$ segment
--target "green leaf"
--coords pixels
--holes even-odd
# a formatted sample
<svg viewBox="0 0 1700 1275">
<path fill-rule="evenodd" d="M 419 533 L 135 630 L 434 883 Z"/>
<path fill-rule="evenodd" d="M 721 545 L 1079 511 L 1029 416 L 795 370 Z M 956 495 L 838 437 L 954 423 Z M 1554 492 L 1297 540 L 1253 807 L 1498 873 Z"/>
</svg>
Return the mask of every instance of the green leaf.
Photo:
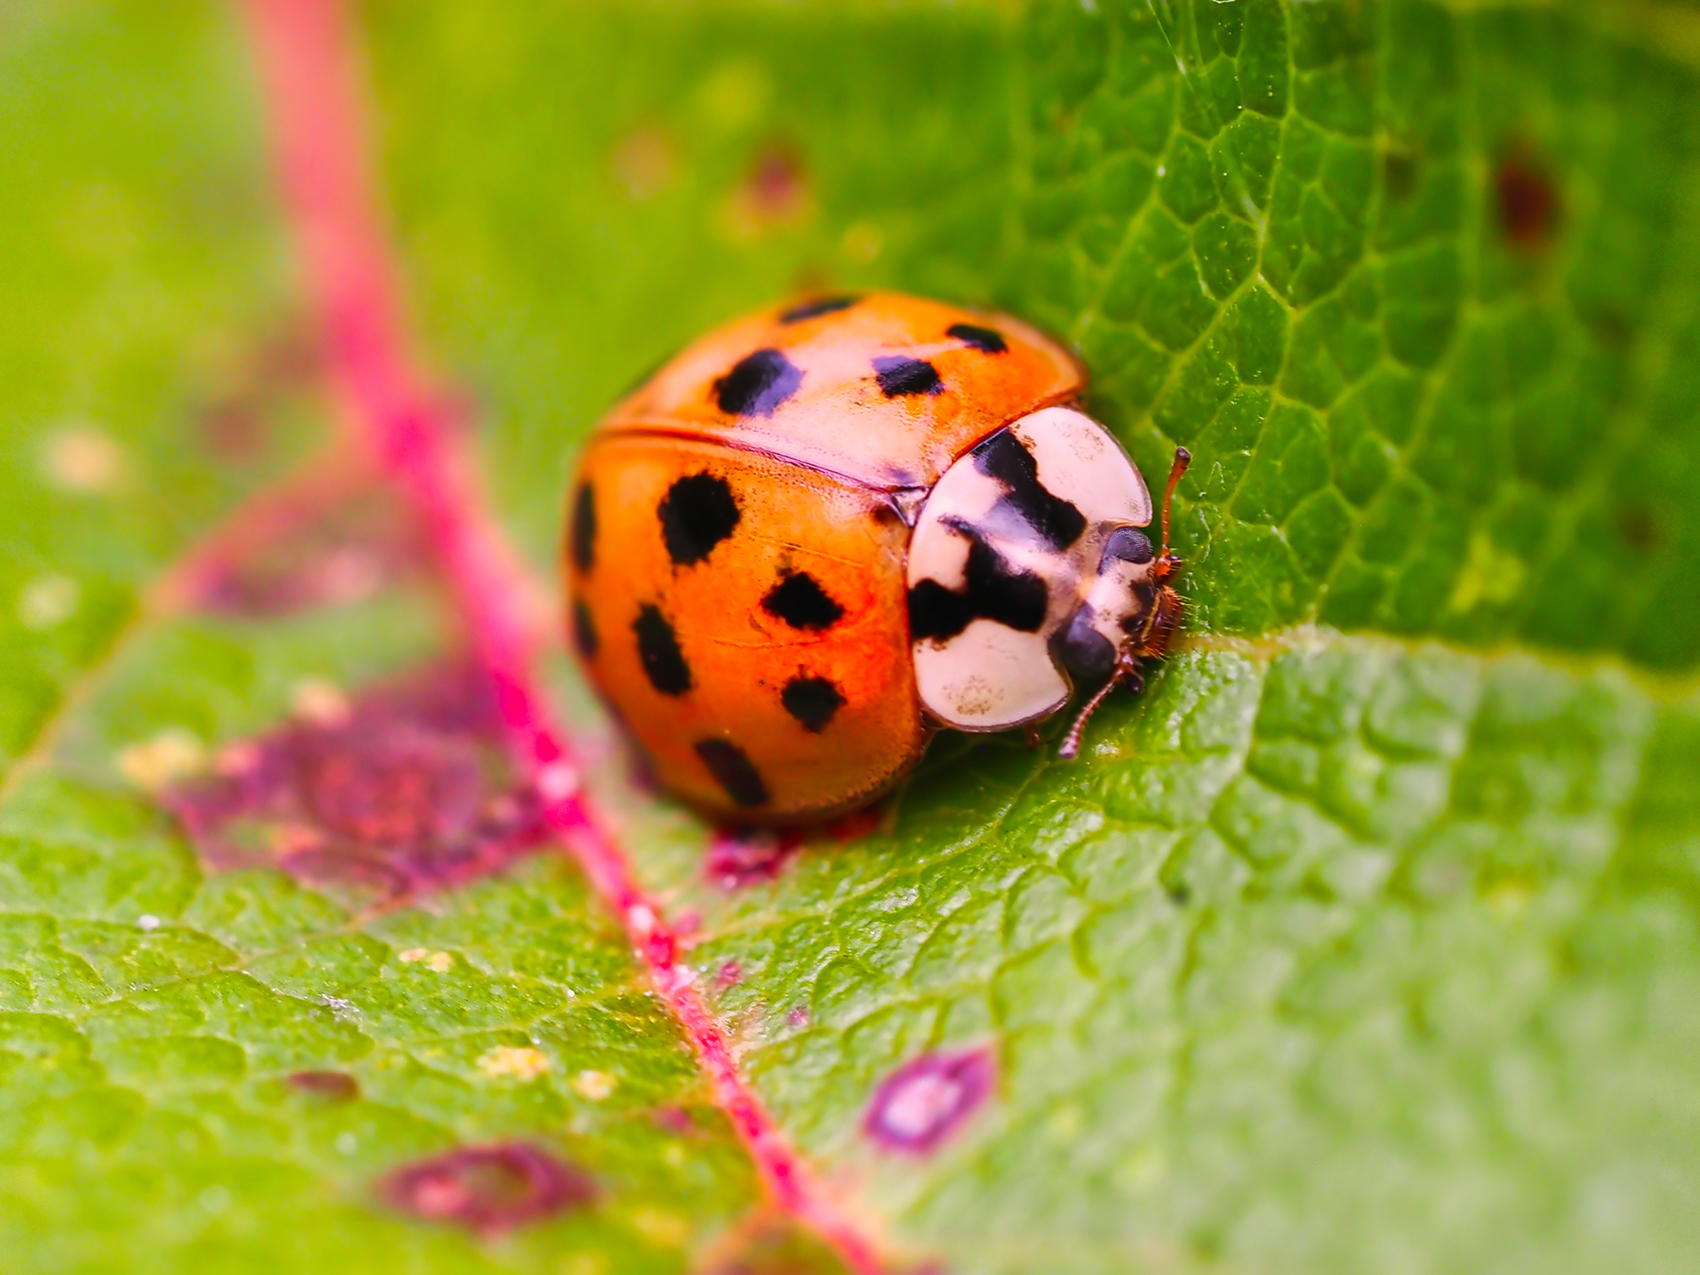
<svg viewBox="0 0 1700 1275">
<path fill-rule="evenodd" d="M 292 462 L 325 443 L 310 336 L 298 329 L 238 28 L 217 8 L 178 5 L 45 7 L 8 17 L 0 31 L 11 204 L 0 354 L 7 421 L 0 583 L 8 656 L 0 693 L 6 773 L 0 811 L 0 1246 L 12 1271 L 678 1271 L 736 1231 L 759 1198 L 756 1176 L 678 1029 L 650 991 L 616 924 L 561 855 L 533 855 L 503 874 L 398 910 L 377 908 L 266 865 L 216 872 L 151 790 L 238 747 L 265 746 L 299 709 L 447 658 L 459 641 L 438 593 L 405 557 L 360 596 L 335 596 L 359 537 L 295 518 L 296 546 L 274 520 L 218 527 L 238 503 L 281 479 L 296 503 L 335 487 L 346 460 L 285 479 Z M 390 1174 L 446 1150 L 518 1143 L 589 1175 L 596 1202 L 503 1238 L 479 1236 L 405 1215 Z M 258 559 L 214 575 L 209 607 L 183 607 L 244 543 Z M 810 1269 L 829 1268 L 816 1247 L 775 1234 Z M 504 1199 L 501 1160 L 469 1189 Z M 337 800 L 334 773 L 315 790 Z"/>
<path fill-rule="evenodd" d="M 387 189 L 419 325 L 435 363 L 477 398 L 485 476 L 514 539 L 548 573 L 573 449 L 627 384 L 712 324 L 801 288 L 891 286 L 1010 310 L 1072 342 L 1093 371 L 1088 401 L 1151 476 L 1181 444 L 1197 458 L 1176 502 L 1189 640 L 1141 696 L 1112 700 L 1073 765 L 1011 739 L 944 738 L 871 835 L 810 839 L 771 882 L 727 891 L 704 874 L 709 829 L 630 779 L 615 733 L 562 662 L 550 682 L 599 761 L 593 789 L 647 886 L 696 927 L 689 961 L 777 1123 L 894 1256 L 962 1271 L 1685 1269 L 1700 1163 L 1700 695 L 1694 677 L 1700 604 L 1700 140 L 1689 6 L 1326 0 L 1036 0 L 1024 6 L 373 2 L 364 13 Z M 45 6 L 0 25 L 14 208 L 0 345 L 7 437 L 0 746 L 11 767 L 0 811 L 0 1244 L 20 1269 L 713 1271 L 761 1210 L 756 1175 L 607 913 L 554 855 L 390 911 L 264 867 L 211 872 L 175 820 L 130 781 L 282 730 L 307 685 L 355 695 L 453 651 L 457 624 L 416 564 L 362 600 L 269 612 L 177 610 L 160 582 L 222 515 L 324 443 L 314 375 L 266 352 L 301 344 L 238 31 L 214 8 Z M 596 1205 L 496 1239 L 411 1219 L 383 1203 L 382 1174 L 442 1149 L 512 1139 L 541 1146 L 596 1178 Z M 864 1131 L 881 1082 L 928 1053 L 986 1048 L 995 1092 L 931 1153 L 903 1155 Z M 287 1078 L 331 1070 L 356 1079 L 346 1102 Z M 531 1080 L 494 1061 L 505 1047 L 544 1059 Z"/>
</svg>

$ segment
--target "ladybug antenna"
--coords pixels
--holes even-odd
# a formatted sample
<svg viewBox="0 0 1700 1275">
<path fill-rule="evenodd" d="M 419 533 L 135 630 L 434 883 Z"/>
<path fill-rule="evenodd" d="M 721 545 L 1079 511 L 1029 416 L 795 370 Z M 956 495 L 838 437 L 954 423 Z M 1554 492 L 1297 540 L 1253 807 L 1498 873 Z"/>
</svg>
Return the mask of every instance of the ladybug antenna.
<svg viewBox="0 0 1700 1275">
<path fill-rule="evenodd" d="M 1160 556 L 1166 559 L 1172 556 L 1170 552 L 1170 515 L 1172 499 L 1178 483 L 1189 467 L 1192 458 L 1189 451 L 1183 447 L 1177 447 L 1167 482 L 1161 512 L 1162 540 Z"/>
<path fill-rule="evenodd" d="M 1114 688 L 1134 673 L 1137 667 L 1130 649 L 1124 647 L 1118 655 L 1115 669 L 1106 681 L 1084 704 L 1059 746 L 1058 757 L 1064 760 L 1072 760 L 1077 756 L 1085 727 L 1089 719 Z"/>
</svg>

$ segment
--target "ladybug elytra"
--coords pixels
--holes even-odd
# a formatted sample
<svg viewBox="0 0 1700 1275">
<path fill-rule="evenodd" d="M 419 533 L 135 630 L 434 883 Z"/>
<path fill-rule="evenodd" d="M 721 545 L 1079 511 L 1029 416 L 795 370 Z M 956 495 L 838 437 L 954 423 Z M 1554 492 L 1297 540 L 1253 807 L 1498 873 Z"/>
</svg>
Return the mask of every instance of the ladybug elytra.
<svg viewBox="0 0 1700 1275">
<path fill-rule="evenodd" d="M 1088 715 L 1116 684 L 1140 685 L 1140 660 L 1167 651 L 1183 608 L 1169 582 L 1181 564 L 1167 547 L 1168 496 L 1158 548 L 1142 532 L 1154 512 L 1144 480 L 1112 435 L 1076 407 L 1085 374 L 1065 350 L 1017 320 L 896 294 L 817 298 L 742 319 L 696 342 L 615 407 L 590 439 L 569 497 L 566 555 L 573 640 L 594 684 L 643 749 L 663 783 L 708 813 L 742 820 L 781 823 L 817 819 L 861 806 L 891 789 L 918 759 L 937 728 L 991 732 L 1035 723 L 1062 710 L 1077 683 L 1098 686 L 1064 739 L 1062 755 L 1073 756 Z M 1190 459 L 1178 449 L 1168 494 Z"/>
</svg>

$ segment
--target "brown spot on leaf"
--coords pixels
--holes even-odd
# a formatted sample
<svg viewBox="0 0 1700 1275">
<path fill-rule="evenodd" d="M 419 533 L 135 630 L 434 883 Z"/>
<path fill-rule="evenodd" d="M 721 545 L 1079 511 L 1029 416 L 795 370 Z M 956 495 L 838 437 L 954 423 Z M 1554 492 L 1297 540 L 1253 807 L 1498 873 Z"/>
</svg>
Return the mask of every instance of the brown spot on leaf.
<svg viewBox="0 0 1700 1275">
<path fill-rule="evenodd" d="M 521 1142 L 459 1149 L 393 1170 L 378 1182 L 378 1195 L 394 1208 L 421 1219 L 456 1223 L 485 1236 L 494 1236 L 588 1204 L 595 1198 L 594 1184 L 584 1172 L 538 1148 Z"/>
<path fill-rule="evenodd" d="M 1619 535 L 1627 547 L 1643 553 L 1657 549 L 1665 541 L 1665 528 L 1655 512 L 1643 504 L 1624 504 L 1617 509 L 1615 519 Z"/>
<path fill-rule="evenodd" d="M 632 133 L 620 142 L 613 155 L 613 169 L 618 180 L 634 201 L 643 202 L 657 195 L 672 182 L 677 166 L 675 148 L 665 133 L 652 129 L 643 129 Z"/>
<path fill-rule="evenodd" d="M 291 1086 L 299 1092 L 330 1102 L 345 1102 L 359 1097 L 360 1089 L 355 1078 L 343 1072 L 331 1071 L 304 1071 L 291 1074 L 288 1079 Z"/>
<path fill-rule="evenodd" d="M 1543 247 L 1555 231 L 1560 211 L 1558 190 L 1546 169 L 1525 148 L 1515 148 L 1501 157 L 1492 174 L 1493 191 L 1499 226 L 1508 241 L 1519 248 L 1532 249 Z"/>
<path fill-rule="evenodd" d="M 1409 198 L 1414 192 L 1417 184 L 1418 166 L 1416 157 L 1408 152 L 1391 149 L 1383 155 L 1383 187 L 1389 200 L 1402 201 Z"/>
<path fill-rule="evenodd" d="M 755 153 L 742 181 L 731 192 L 722 210 L 722 228 L 730 238 L 740 240 L 752 239 L 778 228 L 800 222 L 808 216 L 812 206 L 810 187 L 801 157 L 790 146 L 774 143 Z"/>
<path fill-rule="evenodd" d="M 201 433 L 210 451 L 232 464 L 257 460 L 265 450 L 271 425 L 287 399 L 316 387 L 319 371 L 318 349 L 304 327 L 291 327 L 236 351 L 233 356 L 220 359 L 216 387 L 199 413 Z"/>
<path fill-rule="evenodd" d="M 807 195 L 806 182 L 800 157 L 787 147 L 773 146 L 758 154 L 746 179 L 746 186 L 753 209 L 758 215 L 771 220 L 783 220 L 796 214 Z"/>
<path fill-rule="evenodd" d="M 169 788 L 163 798 L 204 860 L 213 868 L 272 867 L 370 906 L 391 904 L 434 890 L 455 887 L 499 869 L 550 840 L 537 792 L 519 777 L 508 755 L 493 691 L 484 676 L 468 668 L 439 666 L 353 698 L 345 717 L 301 721 L 221 753 L 240 762 Z"/>
</svg>

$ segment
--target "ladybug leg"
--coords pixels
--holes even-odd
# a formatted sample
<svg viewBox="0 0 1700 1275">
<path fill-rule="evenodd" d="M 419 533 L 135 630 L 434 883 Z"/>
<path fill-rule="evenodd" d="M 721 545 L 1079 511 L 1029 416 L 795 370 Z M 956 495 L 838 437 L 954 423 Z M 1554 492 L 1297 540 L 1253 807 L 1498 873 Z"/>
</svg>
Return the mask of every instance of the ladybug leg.
<svg viewBox="0 0 1700 1275">
<path fill-rule="evenodd" d="M 1029 748 L 1036 748 L 1044 744 L 1043 736 L 1035 723 L 1027 723 L 1024 728 L 1026 743 Z"/>
<path fill-rule="evenodd" d="M 1141 693 L 1145 687 L 1145 680 L 1142 665 L 1137 654 L 1131 658 L 1130 671 L 1121 679 L 1121 683 L 1132 693 L 1137 694 Z"/>
<path fill-rule="evenodd" d="M 1118 685 L 1130 682 L 1143 684 L 1138 655 L 1131 646 L 1124 645 L 1119 652 L 1114 670 L 1109 678 L 1085 703 L 1059 746 L 1058 755 L 1061 759 L 1070 760 L 1077 756 L 1085 727 L 1092 714 Z"/>
</svg>

